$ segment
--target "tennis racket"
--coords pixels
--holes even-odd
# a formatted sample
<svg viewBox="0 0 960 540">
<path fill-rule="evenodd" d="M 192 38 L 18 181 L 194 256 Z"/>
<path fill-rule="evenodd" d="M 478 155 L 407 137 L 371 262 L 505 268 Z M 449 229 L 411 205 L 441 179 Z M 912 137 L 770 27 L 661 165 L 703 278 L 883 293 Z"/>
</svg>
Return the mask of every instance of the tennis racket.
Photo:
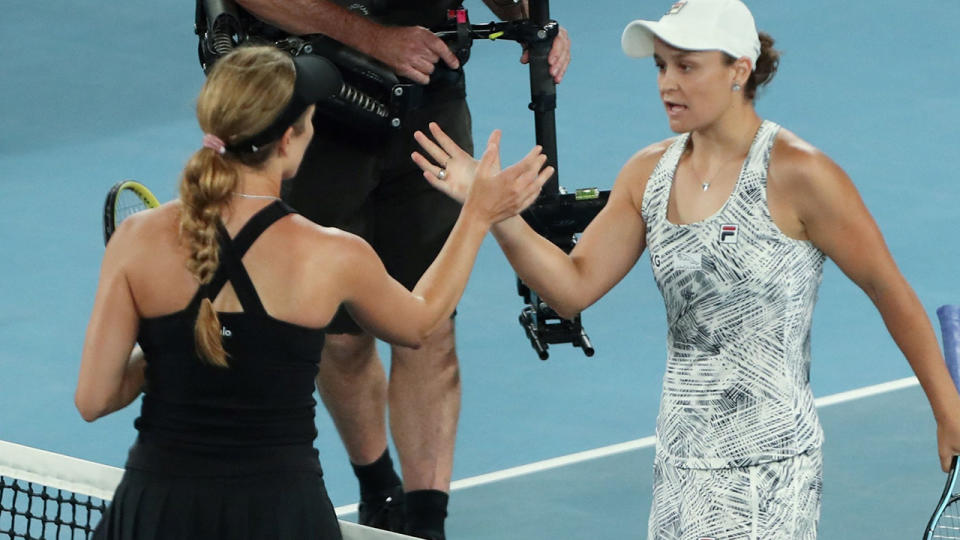
<svg viewBox="0 0 960 540">
<path fill-rule="evenodd" d="M 958 457 L 954 456 L 943 493 L 928 523 L 923 540 L 944 539 L 960 539 L 960 488 L 958 464 Z M 945 305 L 938 308 L 937 313 L 940 323 L 944 349 L 944 356 L 948 370 L 955 385 L 960 388 L 960 322 L 960 305 Z"/>
<path fill-rule="evenodd" d="M 124 180 L 113 185 L 107 195 L 104 207 L 103 226 L 105 244 L 108 242 L 113 233 L 124 219 L 137 212 L 159 206 L 159 201 L 145 185 L 132 180 Z"/>
</svg>

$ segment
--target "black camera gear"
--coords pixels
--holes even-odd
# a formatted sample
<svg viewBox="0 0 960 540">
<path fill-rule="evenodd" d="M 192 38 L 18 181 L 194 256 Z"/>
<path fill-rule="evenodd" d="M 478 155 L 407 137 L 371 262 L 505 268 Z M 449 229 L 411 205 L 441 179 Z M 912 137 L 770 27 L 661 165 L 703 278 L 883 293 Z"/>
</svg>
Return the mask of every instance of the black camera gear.
<svg viewBox="0 0 960 540">
<path fill-rule="evenodd" d="M 230 0 L 197 0 L 196 32 L 200 39 L 199 49 L 200 61 L 205 71 L 219 58 L 240 44 L 249 42 L 270 43 L 294 55 L 313 54 L 327 58 L 341 72 L 341 88 L 317 105 L 319 112 L 370 129 L 397 128 L 403 124 L 406 113 L 420 105 L 425 87 L 399 78 L 384 64 L 323 35 L 292 36 L 249 15 Z M 557 103 L 556 86 L 550 74 L 548 56 L 560 26 L 549 17 L 549 0 L 529 0 L 530 19 L 471 25 L 464 8 L 448 9 L 445 22 L 432 26 L 433 31 L 450 47 L 463 65 L 469 59 L 473 40 L 480 39 L 518 41 L 529 53 L 531 100 L 529 107 L 534 114 L 536 140 L 547 157 L 547 164 L 558 171 L 555 111 Z M 591 188 L 568 193 L 560 187 L 558 172 L 544 186 L 539 197 L 522 215 L 534 230 L 568 253 L 574 248 L 577 237 L 604 206 L 610 193 Z M 570 343 L 592 357 L 594 349 L 582 326 L 580 316 L 564 320 L 518 278 L 518 292 L 526 304 L 518 319 L 540 359 L 547 360 L 549 344 Z M 363 0 L 350 7 L 374 19 L 381 13 L 396 11 L 384 0 Z M 431 83 L 444 77 L 462 84 L 462 73 L 439 64 L 431 76 Z M 503 1 L 516 4 L 515 0 Z"/>
<path fill-rule="evenodd" d="M 202 68 L 206 74 L 214 62 L 248 39 L 241 21 L 242 12 L 232 0 L 196 0 L 195 32 L 198 36 L 198 56 Z"/>
<path fill-rule="evenodd" d="M 318 112 L 342 124 L 345 128 L 372 131 L 396 129 L 403 125 L 408 112 L 421 106 L 424 95 L 424 87 L 407 80 L 399 78 L 384 64 L 329 37 L 319 34 L 293 36 L 256 18 L 237 6 L 233 0 L 197 0 L 195 31 L 199 38 L 198 51 L 201 66 L 207 73 L 215 61 L 240 44 L 253 43 L 274 45 L 294 56 L 305 54 L 319 55 L 331 61 L 341 72 L 342 86 L 339 92 L 318 104 Z M 444 38 L 463 65 L 469 58 L 469 49 L 473 39 L 467 39 L 469 23 L 465 9 L 448 9 L 442 28 L 453 36 Z M 430 81 L 455 87 L 463 85 L 462 72 L 437 65 Z M 362 6 L 364 11 L 384 9 L 378 2 L 367 2 Z"/>
</svg>

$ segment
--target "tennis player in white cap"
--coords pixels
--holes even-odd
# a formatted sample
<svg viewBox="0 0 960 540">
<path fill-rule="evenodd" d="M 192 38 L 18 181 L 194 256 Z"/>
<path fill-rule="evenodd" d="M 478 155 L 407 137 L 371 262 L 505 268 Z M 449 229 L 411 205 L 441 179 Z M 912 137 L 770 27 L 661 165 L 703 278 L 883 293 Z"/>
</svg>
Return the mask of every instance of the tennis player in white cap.
<svg viewBox="0 0 960 540">
<path fill-rule="evenodd" d="M 649 250 L 652 272 L 664 299 L 668 324 L 667 361 L 658 420 L 653 502 L 649 523 L 649 539 L 815 539 L 822 493 L 822 431 L 809 384 L 811 319 L 826 256 L 869 295 L 924 388 L 937 420 L 939 452 L 945 471 L 951 455 L 960 452 L 960 400 L 943 363 L 937 339 L 923 307 L 892 259 L 880 232 L 847 174 L 824 154 L 794 134 L 757 115 L 754 106 L 756 91 L 774 75 L 780 58 L 769 35 L 757 32 L 750 10 L 740 0 L 689 0 L 677 2 L 658 20 L 631 21 L 622 35 L 622 49 L 632 57 L 653 57 L 659 71 L 658 88 L 671 129 L 680 135 L 642 149 L 622 168 L 605 207 L 589 226 L 568 255 L 515 217 L 495 225 L 494 234 L 518 275 L 562 316 L 572 317 L 596 301 L 628 273 L 645 249 Z M 416 135 L 427 155 L 413 155 L 431 183 L 461 201 L 470 187 L 474 161 L 433 125 L 432 138 Z M 446 164 L 442 181 L 436 163 Z"/>
</svg>

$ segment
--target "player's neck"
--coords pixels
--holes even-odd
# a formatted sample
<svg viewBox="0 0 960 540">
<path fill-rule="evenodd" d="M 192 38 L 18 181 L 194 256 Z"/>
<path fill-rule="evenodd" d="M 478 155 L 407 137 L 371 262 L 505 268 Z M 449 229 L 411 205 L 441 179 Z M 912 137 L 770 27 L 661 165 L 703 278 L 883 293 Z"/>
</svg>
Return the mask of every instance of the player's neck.
<svg viewBox="0 0 960 540">
<path fill-rule="evenodd" d="M 744 107 L 740 110 L 732 110 L 705 128 L 694 131 L 691 135 L 691 147 L 695 152 L 703 157 L 712 156 L 718 158 L 722 156 L 739 155 L 746 155 L 758 130 L 762 120 L 756 113 L 752 107 Z"/>
<path fill-rule="evenodd" d="M 245 196 L 249 198 L 279 198 L 282 180 L 280 173 L 267 170 L 248 169 L 241 174 L 235 193 L 239 196 Z"/>
</svg>

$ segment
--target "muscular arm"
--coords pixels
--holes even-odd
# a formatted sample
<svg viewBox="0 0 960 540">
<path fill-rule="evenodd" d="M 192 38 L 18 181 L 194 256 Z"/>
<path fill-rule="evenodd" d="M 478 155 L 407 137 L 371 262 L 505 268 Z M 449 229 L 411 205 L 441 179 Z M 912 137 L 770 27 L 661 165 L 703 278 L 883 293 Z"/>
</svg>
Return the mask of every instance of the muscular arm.
<svg viewBox="0 0 960 540">
<path fill-rule="evenodd" d="M 927 396 L 938 424 L 941 460 L 945 467 L 951 454 L 960 452 L 960 400 L 943 362 L 936 335 L 919 299 L 896 265 L 877 226 L 846 173 L 826 156 L 809 146 L 793 145 L 779 148 L 778 156 L 785 165 L 779 169 L 788 176 L 785 189 L 807 237 L 839 266 L 841 270 L 864 291 L 878 309 L 890 334 L 910 364 Z"/>
<path fill-rule="evenodd" d="M 507 258 L 521 279 L 563 317 L 571 318 L 599 299 L 627 274 L 644 250 L 646 230 L 640 211 L 643 189 L 661 151 L 651 147 L 637 154 L 624 167 L 620 173 L 605 207 L 589 225 L 569 255 L 535 232 L 518 216 L 495 225 L 493 232 Z"/>
<path fill-rule="evenodd" d="M 378 25 L 362 16 L 326 0 L 238 0 L 238 4 L 258 18 L 292 34 L 301 35 L 318 33 L 323 34 L 371 55 L 369 49 L 375 38 Z"/>
<path fill-rule="evenodd" d="M 442 60 L 453 69 L 459 68 L 459 61 L 446 45 L 429 30 L 421 27 L 397 27 L 380 25 L 327 0 L 237 0 L 240 5 L 258 18 L 295 35 L 323 34 L 385 63 L 396 73 L 422 84 L 427 83 L 437 61 Z"/>
</svg>

